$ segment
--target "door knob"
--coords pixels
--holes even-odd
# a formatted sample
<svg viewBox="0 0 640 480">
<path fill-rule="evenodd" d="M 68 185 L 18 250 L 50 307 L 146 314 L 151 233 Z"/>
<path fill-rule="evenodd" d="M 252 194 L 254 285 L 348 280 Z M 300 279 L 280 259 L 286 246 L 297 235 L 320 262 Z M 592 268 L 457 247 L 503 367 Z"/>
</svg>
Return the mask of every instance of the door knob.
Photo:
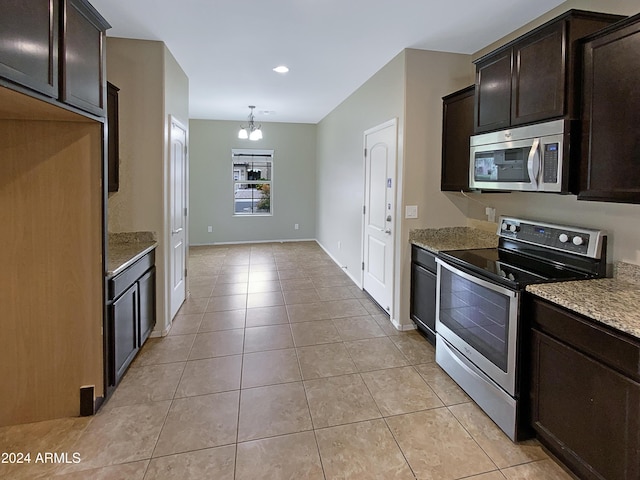
<svg viewBox="0 0 640 480">
<path fill-rule="evenodd" d="M 176 229 L 178 230 L 172 230 L 172 232 L 171 233 L 175 235 L 176 234 L 180 233 L 183 229 L 181 228 Z"/>
</svg>

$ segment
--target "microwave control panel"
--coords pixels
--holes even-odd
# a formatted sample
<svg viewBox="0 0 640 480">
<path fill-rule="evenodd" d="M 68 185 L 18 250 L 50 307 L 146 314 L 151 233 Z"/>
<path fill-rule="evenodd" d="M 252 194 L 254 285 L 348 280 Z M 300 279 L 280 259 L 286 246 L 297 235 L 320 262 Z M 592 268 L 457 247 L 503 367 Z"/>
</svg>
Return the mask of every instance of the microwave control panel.
<svg viewBox="0 0 640 480">
<path fill-rule="evenodd" d="M 559 143 L 550 143 L 548 144 L 544 144 L 543 153 L 543 183 L 557 183 L 558 181 Z"/>
<path fill-rule="evenodd" d="M 556 225 L 544 223 L 539 223 L 511 218 L 501 217 L 498 232 L 499 236 L 553 249 L 594 258 L 599 258 L 602 239 L 604 235 L 602 231 Z"/>
</svg>

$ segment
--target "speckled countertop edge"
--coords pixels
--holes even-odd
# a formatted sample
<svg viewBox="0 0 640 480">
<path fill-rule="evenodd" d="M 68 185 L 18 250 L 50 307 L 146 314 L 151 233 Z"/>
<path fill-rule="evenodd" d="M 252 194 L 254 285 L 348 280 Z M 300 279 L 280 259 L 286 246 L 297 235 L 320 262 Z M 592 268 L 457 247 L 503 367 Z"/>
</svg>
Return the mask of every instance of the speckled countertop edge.
<svg viewBox="0 0 640 480">
<path fill-rule="evenodd" d="M 410 243 L 426 249 L 434 253 L 446 250 L 461 250 L 470 249 L 493 248 L 497 247 L 498 243 L 498 236 L 493 233 L 469 227 L 446 227 L 442 228 L 416 229 L 410 231 L 409 239 Z"/>
<path fill-rule="evenodd" d="M 614 278 L 608 278 L 589 280 L 530 285 L 525 288 L 530 293 L 635 337 L 640 339 L 640 266 L 621 262 L 614 264 Z"/>
<path fill-rule="evenodd" d="M 108 240 L 107 278 L 110 278 L 120 273 L 130 266 L 145 255 L 157 247 L 156 235 L 152 232 L 121 232 L 117 233 L 109 233 Z"/>
</svg>

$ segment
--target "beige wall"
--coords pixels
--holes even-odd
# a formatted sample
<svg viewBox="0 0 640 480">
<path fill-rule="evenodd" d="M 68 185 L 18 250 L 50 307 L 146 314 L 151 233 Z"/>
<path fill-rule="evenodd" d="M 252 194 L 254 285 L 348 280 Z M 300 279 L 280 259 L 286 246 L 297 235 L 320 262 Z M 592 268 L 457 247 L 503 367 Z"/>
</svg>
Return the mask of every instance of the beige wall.
<svg viewBox="0 0 640 480">
<path fill-rule="evenodd" d="M 168 172 L 168 115 L 173 114 L 187 126 L 188 122 L 188 79 L 162 42 L 107 37 L 107 79 L 119 88 L 120 184 L 119 192 L 109 194 L 108 209 L 108 228 L 110 232 L 135 231 L 151 231 L 157 233 L 158 243 L 156 254 L 157 282 L 157 321 L 154 335 L 165 332 L 170 324 L 167 295 L 168 288 L 166 243 L 168 229 L 166 225 Z"/>
<path fill-rule="evenodd" d="M 317 175 L 317 211 L 316 238 L 339 265 L 346 267 L 346 271 L 357 283 L 361 283 L 362 239 L 362 208 L 364 196 L 363 142 L 365 131 L 394 118 L 398 118 L 398 133 L 402 136 L 404 121 L 404 75 L 405 55 L 403 51 L 379 71 L 328 115 L 318 124 L 316 169 Z M 399 147 L 399 163 L 402 157 L 402 149 Z"/>
<path fill-rule="evenodd" d="M 508 194 L 475 194 L 471 197 L 497 208 L 497 214 L 518 215 L 526 217 L 582 226 L 607 229 L 609 236 L 608 262 L 620 260 L 640 264 L 640 205 L 577 201 L 576 197 L 550 194 L 517 193 Z M 569 0 L 548 14 L 527 25 L 524 29 L 518 31 L 486 49 L 476 53 L 474 57 L 485 53 L 571 8 L 629 15 L 640 12 L 640 4 L 635 0 L 615 0 L 611 1 L 597 0 Z M 475 202 L 469 202 L 469 219 L 487 219 L 484 215 L 484 206 Z M 459 196 L 452 193 L 452 197 Z"/>
<path fill-rule="evenodd" d="M 252 241 L 271 241 L 315 238 L 316 208 L 315 178 L 316 126 L 308 124 L 272 123 L 261 122 L 264 138 L 259 141 L 239 140 L 237 136 L 241 122 L 227 121 L 197 120 L 190 120 L 190 209 L 189 228 L 191 245 Z M 233 215 L 232 152 L 233 148 L 273 149 L 274 153 L 272 202 L 273 216 L 239 217 Z M 213 226 L 213 232 L 207 233 L 207 226 Z M 293 229 L 297 222 L 299 230 Z"/>
</svg>

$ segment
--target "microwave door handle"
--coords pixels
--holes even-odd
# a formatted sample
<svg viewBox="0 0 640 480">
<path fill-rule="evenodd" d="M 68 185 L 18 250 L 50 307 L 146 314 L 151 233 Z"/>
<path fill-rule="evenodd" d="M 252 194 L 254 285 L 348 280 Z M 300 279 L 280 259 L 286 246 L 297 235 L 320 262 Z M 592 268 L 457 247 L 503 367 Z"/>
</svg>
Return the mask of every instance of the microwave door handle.
<svg viewBox="0 0 640 480">
<path fill-rule="evenodd" d="M 532 190 L 535 191 L 539 188 L 537 183 L 540 166 L 540 158 L 538 150 L 539 142 L 539 138 L 535 138 L 528 156 L 527 166 L 529 177 L 531 181 Z"/>
</svg>

